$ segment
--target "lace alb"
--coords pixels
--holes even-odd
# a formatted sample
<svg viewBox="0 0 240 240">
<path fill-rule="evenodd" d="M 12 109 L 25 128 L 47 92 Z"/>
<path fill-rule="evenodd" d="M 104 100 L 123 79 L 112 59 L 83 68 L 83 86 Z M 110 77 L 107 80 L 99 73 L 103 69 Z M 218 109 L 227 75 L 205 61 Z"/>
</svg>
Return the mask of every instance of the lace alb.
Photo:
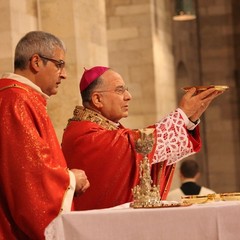
<svg viewBox="0 0 240 240">
<path fill-rule="evenodd" d="M 184 158 L 190 155 L 194 154 L 193 144 L 188 137 L 188 133 L 186 128 L 185 123 L 183 118 L 178 110 L 171 113 L 160 121 L 155 124 L 157 134 L 156 143 L 156 148 L 153 159 L 153 164 L 158 162 L 167 161 L 167 165 L 171 165 Z"/>
</svg>

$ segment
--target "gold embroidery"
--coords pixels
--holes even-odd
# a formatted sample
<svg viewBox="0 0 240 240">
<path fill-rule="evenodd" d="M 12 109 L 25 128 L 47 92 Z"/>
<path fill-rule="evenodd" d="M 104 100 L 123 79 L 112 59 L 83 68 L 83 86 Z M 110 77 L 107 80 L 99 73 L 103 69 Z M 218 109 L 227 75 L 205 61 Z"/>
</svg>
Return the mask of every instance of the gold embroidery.
<svg viewBox="0 0 240 240">
<path fill-rule="evenodd" d="M 88 121 L 96 123 L 104 128 L 108 130 L 115 130 L 118 128 L 115 123 L 107 119 L 100 114 L 99 114 L 96 112 L 82 106 L 76 106 L 73 113 L 73 117 L 67 121 L 69 123 L 72 121 Z"/>
<path fill-rule="evenodd" d="M 0 91 L 10 88 L 16 87 L 17 88 L 24 89 L 22 90 L 29 91 L 27 89 L 23 87 L 16 84 L 13 84 L 0 88 Z"/>
</svg>

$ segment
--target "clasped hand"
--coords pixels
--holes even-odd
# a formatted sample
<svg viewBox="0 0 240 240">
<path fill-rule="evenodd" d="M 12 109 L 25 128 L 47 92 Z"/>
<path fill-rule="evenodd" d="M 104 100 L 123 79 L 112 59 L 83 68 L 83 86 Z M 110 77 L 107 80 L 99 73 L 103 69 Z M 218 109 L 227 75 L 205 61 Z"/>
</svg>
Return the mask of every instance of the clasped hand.
<svg viewBox="0 0 240 240">
<path fill-rule="evenodd" d="M 199 93 L 197 93 L 196 88 L 195 89 L 194 87 L 187 91 L 187 92 L 182 98 L 179 104 L 179 108 L 181 108 L 190 120 L 193 122 L 197 121 L 205 111 L 208 107 L 209 105 L 212 101 L 214 99 L 223 93 L 223 91 L 218 91 L 214 88 L 210 88 L 206 90 Z"/>
<path fill-rule="evenodd" d="M 78 196 L 85 192 L 90 186 L 90 184 L 85 173 L 85 171 L 77 169 L 72 169 L 70 170 L 74 173 L 76 181 L 75 196 Z"/>
</svg>

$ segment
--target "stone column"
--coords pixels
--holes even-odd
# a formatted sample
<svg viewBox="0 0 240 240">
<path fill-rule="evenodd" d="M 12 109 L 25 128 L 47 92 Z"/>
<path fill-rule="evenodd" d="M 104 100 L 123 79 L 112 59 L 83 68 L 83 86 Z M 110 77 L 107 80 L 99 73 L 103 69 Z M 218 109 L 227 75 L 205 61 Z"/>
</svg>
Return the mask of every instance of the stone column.
<svg viewBox="0 0 240 240">
<path fill-rule="evenodd" d="M 138 1 L 122 0 L 114 1 L 108 0 L 106 5 L 107 9 L 107 23 L 109 60 L 110 66 L 121 74 L 129 88 L 130 93 L 132 94 L 133 98 L 130 104 L 130 115 L 124 122 L 128 127 L 135 128 L 141 128 L 154 123 L 167 112 L 171 111 L 175 106 L 175 92 L 173 88 L 174 82 L 174 71 L 171 47 L 171 32 L 169 18 L 164 14 L 160 16 L 160 12 L 165 10 L 168 1 L 158 1 L 144 0 Z"/>
<path fill-rule="evenodd" d="M 5 72 L 13 72 L 13 60 L 15 47 L 20 38 L 27 32 L 32 30 L 36 30 L 38 25 L 37 17 L 36 4 L 36 0 L 20 0 L 22 1 L 14 0 L 9 1 L 0 1 L 0 12 L 1 10 L 0 19 L 0 53 L 1 51 L 0 58 L 0 73 Z"/>
<path fill-rule="evenodd" d="M 39 0 L 39 6 L 42 30 L 51 32 L 61 38 L 67 44 L 66 67 L 68 75 L 68 79 L 62 82 L 58 93 L 56 96 L 52 96 L 49 102 L 48 110 L 60 141 L 67 121 L 72 115 L 75 105 L 81 104 L 79 90 L 79 81 L 84 69 L 84 67 L 89 68 L 95 65 L 108 65 L 106 32 L 105 11 L 105 2 L 96 0 L 87 1 L 83 0 L 50 0 Z"/>
</svg>

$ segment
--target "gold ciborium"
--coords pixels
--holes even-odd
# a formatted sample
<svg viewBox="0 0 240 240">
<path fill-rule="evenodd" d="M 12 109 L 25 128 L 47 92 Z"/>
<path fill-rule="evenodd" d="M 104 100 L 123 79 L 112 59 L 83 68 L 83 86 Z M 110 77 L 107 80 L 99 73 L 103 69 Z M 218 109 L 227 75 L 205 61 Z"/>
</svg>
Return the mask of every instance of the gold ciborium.
<svg viewBox="0 0 240 240">
<path fill-rule="evenodd" d="M 136 151 L 142 155 L 142 159 L 140 163 L 139 180 L 140 178 L 139 184 L 132 189 L 133 197 L 133 201 L 130 205 L 131 207 L 136 208 L 142 208 L 157 207 L 162 206 L 159 189 L 159 186 L 153 185 L 152 186 L 151 171 L 149 160 L 147 156 L 147 154 L 151 152 L 153 147 L 154 142 L 154 138 L 153 133 L 154 129 L 148 129 L 150 128 L 146 129 L 141 129 L 139 130 L 140 136 L 137 140 L 135 145 Z"/>
</svg>

